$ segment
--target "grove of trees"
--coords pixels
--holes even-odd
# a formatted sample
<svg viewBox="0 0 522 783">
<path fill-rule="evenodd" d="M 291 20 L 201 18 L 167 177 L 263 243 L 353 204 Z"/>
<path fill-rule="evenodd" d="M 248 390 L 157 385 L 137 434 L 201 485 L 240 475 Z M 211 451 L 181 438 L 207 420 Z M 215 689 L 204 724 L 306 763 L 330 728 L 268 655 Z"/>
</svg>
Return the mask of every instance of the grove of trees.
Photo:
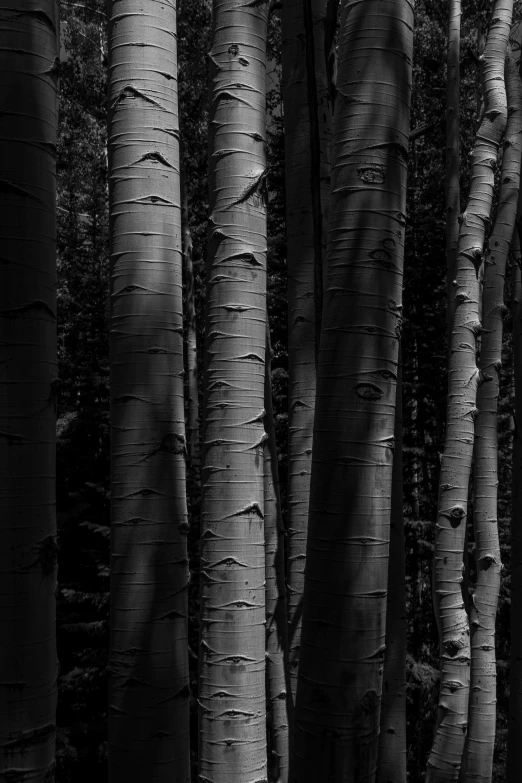
<svg viewBox="0 0 522 783">
<path fill-rule="evenodd" d="M 522 193 L 522 3 L 504 0 L 0 0 L 0 783 L 191 783 L 519 783 L 522 740 Z"/>
</svg>

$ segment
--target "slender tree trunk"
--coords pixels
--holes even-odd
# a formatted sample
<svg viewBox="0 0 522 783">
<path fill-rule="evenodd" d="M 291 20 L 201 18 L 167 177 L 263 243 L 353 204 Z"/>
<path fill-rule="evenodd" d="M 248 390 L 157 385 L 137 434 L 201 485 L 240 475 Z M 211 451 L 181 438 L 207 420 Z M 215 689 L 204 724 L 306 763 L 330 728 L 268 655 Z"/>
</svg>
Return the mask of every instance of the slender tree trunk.
<svg viewBox="0 0 522 783">
<path fill-rule="evenodd" d="M 245 3 L 241 0 L 214 0 L 212 48 L 210 54 L 211 83 L 209 149 L 210 219 L 207 302 L 202 520 L 201 543 L 200 748 L 199 779 L 213 783 L 240 783 L 267 779 L 266 732 L 265 659 L 264 443 L 264 408 L 266 321 L 266 221 L 265 94 L 267 2 Z"/>
<path fill-rule="evenodd" d="M 449 0 L 448 52 L 447 63 L 447 91 L 445 188 L 446 210 L 446 247 L 447 269 L 447 295 L 448 343 L 450 343 L 455 307 L 454 291 L 457 268 L 457 253 L 459 226 L 458 219 L 460 212 L 460 184 L 459 180 L 460 166 L 460 38 L 461 16 L 461 0 Z"/>
<path fill-rule="evenodd" d="M 21 0 L 16 4 L 2 0 L 0 7 L 0 444 L 0 780 L 44 783 L 54 780 L 57 690 L 56 617 L 57 553 L 55 499 L 55 443 L 57 376 L 56 293 L 56 152 L 58 113 L 58 6 L 51 0 Z"/>
<path fill-rule="evenodd" d="M 186 183 L 186 174 L 185 167 L 182 160 L 180 169 L 183 270 L 184 276 L 186 305 L 185 312 L 187 336 L 187 364 L 188 390 L 187 451 L 190 465 L 196 476 L 199 476 L 200 460 L 199 390 L 198 385 L 197 360 L 197 336 L 193 261 L 193 246 L 189 220 L 188 197 Z"/>
<path fill-rule="evenodd" d="M 451 339 L 456 301 L 454 297 L 456 283 L 460 204 L 460 41 L 461 15 L 461 0 L 449 0 L 448 46 L 447 57 L 446 143 L 445 172 L 446 232 L 447 290 L 447 328 L 449 353 L 451 353 Z M 468 579 L 469 570 L 467 553 L 468 547 L 468 538 L 465 532 L 463 548 L 463 593 L 467 611 Z M 442 640 L 438 601 L 434 600 L 434 608 L 440 644 Z M 439 654 L 444 653 L 441 647 Z"/>
<path fill-rule="evenodd" d="M 338 79 L 334 129 L 328 251 L 319 362 L 303 619 L 294 736 L 291 743 L 291 782 L 326 781 L 375 781 L 384 655 L 388 556 L 398 348 L 402 307 L 402 284 L 413 26 L 413 6 L 405 0 L 344 0 L 341 4 Z"/>
<path fill-rule="evenodd" d="M 288 530 L 288 600 L 290 659 L 293 696 L 297 685 L 309 502 L 312 443 L 316 380 L 316 357 L 322 300 L 322 275 L 326 238 L 326 212 L 329 188 L 329 149 L 331 133 L 329 99 L 324 50 L 324 31 L 326 0 L 289 0 L 283 4 L 282 20 L 283 42 L 282 50 L 285 139 L 287 259 L 288 269 L 289 345 Z"/>
<path fill-rule="evenodd" d="M 176 3 L 137 2 L 133 0 L 114 0 L 109 5 L 109 150 L 111 282 L 111 625 L 109 669 L 109 773 L 114 783 L 138 781 L 164 781 L 186 783 L 190 780 L 187 621 L 187 589 L 188 581 L 183 368 L 181 214 L 180 202 L 176 38 Z"/>
<path fill-rule="evenodd" d="M 515 390 L 515 427 L 513 443 L 512 492 L 511 551 L 511 638 L 510 683 L 507 764 L 506 783 L 520 783 L 520 749 L 522 745 L 522 265 L 519 229 L 514 232 L 512 244 L 514 290 L 513 299 L 513 343 Z M 522 203 L 519 203 L 519 218 L 522 211 Z"/>
<path fill-rule="evenodd" d="M 448 407 L 445 447 L 441 462 L 439 497 L 434 554 L 434 600 L 438 602 L 441 631 L 441 678 L 438 715 L 434 742 L 428 762 L 427 783 L 457 781 L 461 764 L 468 718 L 470 663 L 469 624 L 462 593 L 463 552 L 467 514 L 469 480 L 473 453 L 474 427 L 479 371 L 476 365 L 476 336 L 480 329 L 479 317 L 480 271 L 483 261 L 485 229 L 490 217 L 494 186 L 494 173 L 499 145 L 506 125 L 506 99 L 504 83 L 504 64 L 512 14 L 512 1 L 496 0 L 490 29 L 484 53 L 484 77 L 486 108 L 474 145 L 469 199 L 459 233 L 454 322 L 450 343 Z"/>
<path fill-rule="evenodd" d="M 405 540 L 403 510 L 403 462 L 402 373 L 401 358 L 399 353 L 395 423 L 395 445 L 393 461 L 391 514 L 386 625 L 386 649 L 384 666 L 379 745 L 379 757 L 377 783 L 406 783 L 407 774 L 406 717 L 406 653 L 407 631 L 405 553 Z"/>
<path fill-rule="evenodd" d="M 278 463 L 272 403 L 271 362 L 271 353 L 268 327 L 265 379 L 265 427 L 267 436 L 264 455 L 265 462 L 264 491 L 266 588 L 266 663 L 267 695 L 270 713 L 270 746 L 272 761 L 269 765 L 269 772 L 276 783 L 287 783 L 289 759 L 289 712 L 291 708 L 291 700 L 288 659 L 288 646 L 284 546 L 284 529 L 282 520 L 278 472 Z"/>
<path fill-rule="evenodd" d="M 485 263 L 483 302 L 483 328 L 479 366 L 485 382 L 479 387 L 477 398 L 478 414 L 475 425 L 475 503 L 474 512 L 477 576 L 470 614 L 471 636 L 471 672 L 469 721 L 465 765 L 465 782 L 491 781 L 496 723 L 496 679 L 495 624 L 500 582 L 501 565 L 497 518 L 498 472 L 497 414 L 502 347 L 504 300 L 504 282 L 507 257 L 514 229 L 519 191 L 522 147 L 522 87 L 514 59 L 510 51 L 506 60 L 506 83 L 508 114 L 502 166 L 498 209 Z"/>
</svg>

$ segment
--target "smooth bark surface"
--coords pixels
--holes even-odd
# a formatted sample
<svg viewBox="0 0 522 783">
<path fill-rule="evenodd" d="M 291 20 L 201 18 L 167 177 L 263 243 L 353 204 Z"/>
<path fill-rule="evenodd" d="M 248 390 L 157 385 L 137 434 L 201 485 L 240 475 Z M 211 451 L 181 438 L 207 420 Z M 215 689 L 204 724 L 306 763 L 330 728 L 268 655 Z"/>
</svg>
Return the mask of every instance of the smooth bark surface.
<svg viewBox="0 0 522 783">
<path fill-rule="evenodd" d="M 407 632 L 405 553 L 405 538 L 403 508 L 403 453 L 402 378 L 401 357 L 399 353 L 396 401 L 395 426 L 395 446 L 393 458 L 391 515 L 389 553 L 388 586 L 386 622 L 386 647 L 384 667 L 379 742 L 377 783 L 405 783 L 407 778 L 406 711 L 406 666 Z"/>
<path fill-rule="evenodd" d="M 351 780 L 374 781 L 376 772 L 385 636 L 388 543 L 390 522 L 396 386 L 401 312 L 407 163 L 409 136 L 413 6 L 404 0 L 358 2 L 345 0 L 341 5 L 337 94 L 334 123 L 329 231 L 314 432 L 314 445 L 301 648 L 290 778 L 293 783 Z"/>
<path fill-rule="evenodd" d="M 185 490 L 185 443 L 183 369 L 181 223 L 179 166 L 176 35 L 176 2 L 113 0 L 109 6 L 109 154 L 111 278 L 111 624 L 109 670 L 109 774 L 113 783 L 143 781 L 187 783 L 190 779 L 187 614 L 188 567 L 186 537 L 188 527 Z"/>
<path fill-rule="evenodd" d="M 205 415 L 202 458 L 201 603 L 200 684 L 199 703 L 200 735 L 199 776 L 205 783 L 251 783 L 267 779 L 265 670 L 264 432 L 265 343 L 266 339 L 266 139 L 265 94 L 267 2 L 246 3 L 241 0 L 214 0 L 212 48 L 210 54 L 209 198 L 210 203 L 205 385 Z"/>
<path fill-rule="evenodd" d="M 291 676 L 294 699 L 297 684 L 309 505 L 311 460 L 316 381 L 316 359 L 322 302 L 322 272 L 326 245 L 327 209 L 329 190 L 329 149 L 331 138 L 330 108 L 324 51 L 324 33 L 326 0 L 285 0 L 282 13 L 282 65 L 285 141 L 286 220 L 289 324 L 289 404 L 288 481 L 288 611 Z"/>
<path fill-rule="evenodd" d="M 478 415 L 475 424 L 474 481 L 475 492 L 474 515 L 476 570 L 476 583 L 470 611 L 471 645 L 471 666 L 469 722 L 464 765 L 466 783 L 477 781 L 490 782 L 492 778 L 496 723 L 496 678 L 495 625 L 500 584 L 501 563 L 497 516 L 499 475 L 498 464 L 497 412 L 502 352 L 505 268 L 514 228 L 519 193 L 522 144 L 522 87 L 514 59 L 510 51 L 506 60 L 506 84 L 508 115 L 500 180 L 499 198 L 494 227 L 488 243 L 483 284 L 483 310 L 481 348 L 479 366 L 483 379 L 478 391 L 477 400 Z"/>
<path fill-rule="evenodd" d="M 513 348 L 515 391 L 515 426 L 513 442 L 512 492 L 511 549 L 511 630 L 510 689 L 506 783 L 519 783 L 520 775 L 520 749 L 522 745 L 522 262 L 520 242 L 521 222 L 514 233 L 512 243 L 513 283 Z M 519 202 L 519 222 L 522 217 L 522 203 Z"/>
<path fill-rule="evenodd" d="M 476 364 L 476 338 L 480 328 L 479 316 L 480 274 L 483 259 L 485 231 L 490 219 L 494 187 L 494 173 L 499 146 L 506 124 L 506 97 L 504 81 L 504 65 L 512 13 L 512 1 L 498 0 L 493 4 L 491 24 L 484 54 L 485 113 L 474 144 L 469 198 L 459 231 L 454 320 L 450 340 L 450 356 L 447 421 L 444 452 L 442 456 L 434 554 L 433 577 L 434 599 L 437 603 L 440 620 L 441 646 L 441 678 L 438 715 L 434 742 L 428 761 L 427 782 L 457 781 L 462 761 L 468 718 L 470 663 L 470 635 L 468 619 L 462 593 L 463 553 L 467 515 L 469 479 L 472 461 L 479 371 Z"/>
<path fill-rule="evenodd" d="M 58 662 L 56 652 L 57 539 L 55 499 L 55 468 L 57 369 L 56 299 L 56 153 L 58 114 L 58 6 L 51 0 L 22 0 L 16 4 L 0 1 L 0 780 L 39 783 L 54 780 Z"/>
<path fill-rule="evenodd" d="M 265 463 L 264 490 L 266 589 L 266 671 L 270 740 L 269 779 L 281 783 L 287 783 L 289 762 L 289 710 L 291 703 L 288 658 L 288 646 L 284 546 L 284 534 L 279 487 L 278 462 L 272 401 L 271 364 L 271 350 L 267 339 L 265 386 L 265 427 L 267 436 L 264 455 Z"/>
</svg>

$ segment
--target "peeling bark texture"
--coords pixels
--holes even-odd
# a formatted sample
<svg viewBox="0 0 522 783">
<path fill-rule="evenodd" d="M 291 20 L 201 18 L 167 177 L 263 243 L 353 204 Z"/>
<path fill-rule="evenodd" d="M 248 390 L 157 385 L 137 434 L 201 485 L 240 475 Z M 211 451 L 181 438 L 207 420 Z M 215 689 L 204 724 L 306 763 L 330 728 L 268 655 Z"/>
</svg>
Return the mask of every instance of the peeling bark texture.
<svg viewBox="0 0 522 783">
<path fill-rule="evenodd" d="M 455 309 L 454 288 L 457 266 L 457 253 L 459 228 L 458 219 L 460 212 L 460 184 L 459 180 L 460 166 L 460 38 L 461 16 L 461 0 L 449 0 L 448 50 L 447 63 L 447 92 L 445 186 L 446 212 L 446 241 L 447 275 L 447 303 L 448 335 L 451 333 Z"/>
<path fill-rule="evenodd" d="M 206 783 L 250 783 L 267 780 L 265 658 L 264 443 L 264 409 L 266 318 L 266 140 L 265 97 L 266 48 L 268 3 L 239 0 L 214 0 L 212 48 L 210 54 L 209 196 L 210 200 L 205 387 L 205 413 L 202 455 L 203 479 L 201 546 L 201 598 L 199 776 Z"/>
<path fill-rule="evenodd" d="M 326 781 L 375 781 L 376 772 L 385 639 L 389 529 L 390 525 L 396 385 L 402 305 L 402 281 L 413 36 L 413 5 L 405 0 L 343 0 L 341 8 L 337 94 L 333 136 L 329 232 L 317 388 L 311 494 L 299 674 L 294 731 L 291 743 L 291 783 Z"/>
<path fill-rule="evenodd" d="M 185 294 L 185 313 L 187 337 L 186 336 L 188 395 L 187 438 L 187 449 L 189 462 L 196 475 L 199 476 L 200 460 L 200 432 L 199 399 L 197 360 L 197 335 L 194 284 L 193 257 L 193 243 L 190 229 L 185 167 L 182 161 L 180 173 L 183 268 Z"/>
<path fill-rule="evenodd" d="M 501 563 L 497 516 L 498 472 L 497 413 L 501 363 L 504 304 L 504 283 L 507 257 L 514 229 L 519 192 L 522 145 L 522 87 L 513 56 L 509 50 L 505 69 L 508 115 L 501 172 L 498 208 L 486 258 L 483 286 L 483 326 L 479 367 L 484 381 L 479 388 L 477 398 L 478 415 L 475 424 L 474 480 L 475 492 L 474 517 L 477 575 L 470 615 L 471 637 L 471 669 L 469 721 L 465 760 L 465 783 L 477 781 L 491 783 L 496 723 L 496 679 L 495 624 L 500 584 Z"/>
<path fill-rule="evenodd" d="M 402 374 L 401 357 L 399 353 L 395 423 L 395 447 L 393 459 L 392 488 L 386 627 L 386 648 L 384 668 L 379 741 L 377 783 L 405 783 L 407 778 L 406 713 L 406 663 L 407 629 L 405 557 L 405 540 L 403 510 L 403 461 Z"/>
<path fill-rule="evenodd" d="M 284 535 L 279 488 L 278 463 L 272 403 L 271 352 L 267 328 L 267 345 L 265 381 L 265 425 L 267 437 L 264 456 L 265 460 L 264 493 L 266 588 L 266 663 L 267 695 L 269 706 L 270 757 L 269 764 L 269 779 L 279 783 L 287 783 L 289 760 L 289 715 L 291 700 L 288 660 L 288 643 L 284 551 Z"/>
<path fill-rule="evenodd" d="M 438 715 L 433 746 L 428 760 L 427 783 L 442 783 L 458 780 L 467 730 L 470 670 L 470 630 L 462 593 L 463 552 L 467 514 L 469 480 L 472 461 L 479 371 L 476 365 L 476 337 L 480 330 L 479 316 L 480 276 L 483 259 L 485 232 L 490 219 L 494 185 L 494 174 L 499 146 L 505 129 L 507 112 L 504 76 L 504 66 L 512 13 L 512 0 L 495 0 L 484 56 L 485 113 L 474 144 L 469 198 L 459 231 L 456 284 L 454 288 L 455 314 L 450 340 L 450 358 L 448 392 L 448 413 L 444 453 L 441 459 L 439 499 L 435 538 L 433 575 L 434 599 L 438 604 L 441 630 L 441 678 Z"/>
<path fill-rule="evenodd" d="M 506 783 L 520 783 L 520 749 L 522 745 L 522 263 L 519 230 L 514 232 L 512 244 L 513 272 L 513 345 L 515 388 L 515 428 L 513 442 L 512 497 L 511 543 L 511 646 L 510 669 L 510 689 Z M 519 220 L 522 216 L 522 202 L 519 202 Z"/>
<path fill-rule="evenodd" d="M 327 210 L 329 194 L 329 149 L 331 141 L 330 109 L 324 50 L 324 33 L 326 0 L 289 0 L 283 4 L 282 19 L 283 43 L 282 47 L 283 89 L 285 136 L 287 257 L 288 271 L 289 345 L 288 542 L 288 600 L 290 659 L 293 697 L 297 686 L 297 670 L 299 658 L 303 591 L 309 504 L 311 459 L 316 378 L 316 363 L 322 303 L 322 279 L 326 244 Z"/>
<path fill-rule="evenodd" d="M 45 783 L 54 780 L 58 664 L 56 650 L 57 535 L 55 500 L 55 448 L 57 377 L 56 291 L 56 153 L 58 114 L 57 103 L 59 35 L 58 5 L 52 0 L 21 0 L 16 4 L 2 0 L 0 10 L 0 466 L 0 780 Z"/>
<path fill-rule="evenodd" d="M 186 447 L 184 417 L 182 309 L 182 270 L 176 32 L 176 2 L 137 2 L 133 0 L 113 0 L 109 5 L 109 61 L 108 126 L 109 140 L 111 320 L 111 629 L 109 664 L 109 772 L 112 781 L 163 781 L 186 783 L 190 780 L 187 621 L 187 518 L 185 480 Z"/>
</svg>

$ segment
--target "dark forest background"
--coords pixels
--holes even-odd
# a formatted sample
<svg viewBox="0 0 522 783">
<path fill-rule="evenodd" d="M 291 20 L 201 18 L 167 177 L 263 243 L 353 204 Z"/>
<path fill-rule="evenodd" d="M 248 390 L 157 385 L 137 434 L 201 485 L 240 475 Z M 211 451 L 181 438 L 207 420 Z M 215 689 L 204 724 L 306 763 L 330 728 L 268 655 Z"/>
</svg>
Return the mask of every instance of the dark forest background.
<svg viewBox="0 0 522 783">
<path fill-rule="evenodd" d="M 107 45 L 105 4 L 101 0 L 61 1 L 61 61 L 58 177 L 59 395 L 57 504 L 59 533 L 58 652 L 60 662 L 57 783 L 78 783 L 107 780 L 107 664 L 109 633 L 109 496 L 108 215 L 106 136 Z M 416 5 L 413 87 L 402 344 L 404 381 L 404 506 L 406 526 L 408 637 L 408 770 L 411 783 L 422 781 L 432 738 L 438 693 L 438 644 L 431 599 L 431 566 L 439 465 L 444 436 L 447 375 L 444 171 L 447 21 L 447 3 L 440 0 L 420 0 Z M 181 127 L 194 255 L 196 312 L 203 314 L 205 276 L 207 203 L 207 53 L 210 47 L 210 0 L 178 0 L 179 89 Z M 270 19 L 267 118 L 269 134 L 269 307 L 273 353 L 272 375 L 283 510 L 286 502 L 287 334 L 283 108 L 281 98 L 279 4 L 274 3 Z M 503 780 L 507 732 L 510 578 L 511 448 L 513 425 L 513 380 L 510 302 L 506 300 L 499 422 L 500 505 L 499 520 L 503 570 L 497 625 L 498 707 L 494 781 Z M 480 88 L 477 59 L 487 26 L 487 2 L 464 2 L 461 69 L 461 198 L 465 204 L 469 173 L 468 159 L 480 109 Z M 191 579 L 189 602 L 189 632 L 192 690 L 197 676 L 198 600 L 198 513 L 197 478 L 189 474 Z M 471 596 L 474 582 L 473 527 L 470 513 L 466 583 Z M 519 58 L 518 25 L 514 25 L 513 47 Z M 193 736 L 196 740 L 196 698 L 192 699 Z M 203 345 L 203 317 L 198 317 L 199 346 Z"/>
</svg>

